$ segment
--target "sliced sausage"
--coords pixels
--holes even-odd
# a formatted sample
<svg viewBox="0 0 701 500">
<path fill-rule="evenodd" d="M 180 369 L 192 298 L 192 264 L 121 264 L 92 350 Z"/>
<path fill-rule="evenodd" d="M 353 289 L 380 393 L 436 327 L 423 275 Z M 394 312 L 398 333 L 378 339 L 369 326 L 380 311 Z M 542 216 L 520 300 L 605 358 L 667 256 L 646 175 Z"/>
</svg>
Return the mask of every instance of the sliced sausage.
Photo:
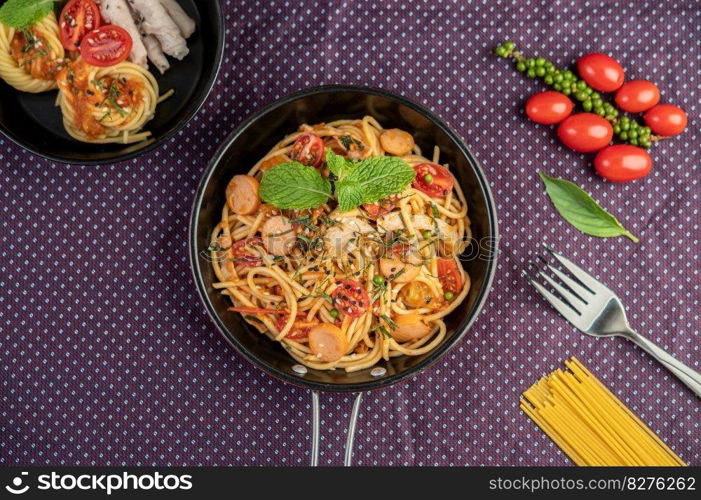
<svg viewBox="0 0 701 500">
<path fill-rule="evenodd" d="M 249 215 L 255 213 L 260 204 L 259 189 L 259 181 L 250 175 L 235 175 L 229 183 L 226 189 L 226 197 L 228 205 L 233 212 L 240 215 Z"/>
<path fill-rule="evenodd" d="M 424 337 L 432 331 L 430 327 L 422 321 L 421 321 L 419 313 L 411 313 L 398 315 L 394 319 L 397 326 L 391 333 L 392 336 L 396 341 L 401 342 L 415 341 Z"/>
<path fill-rule="evenodd" d="M 396 128 L 384 130 L 380 136 L 380 142 L 383 149 L 389 154 L 397 156 L 404 156 L 408 154 L 413 150 L 415 143 L 412 135 L 405 131 Z"/>
<path fill-rule="evenodd" d="M 308 337 L 310 350 L 319 361 L 328 362 L 338 361 L 348 351 L 348 340 L 340 328 L 330 323 L 322 323 L 312 327 L 309 332 Z"/>
<path fill-rule="evenodd" d="M 259 166 L 259 170 L 264 172 L 270 169 L 274 166 L 278 164 L 287 162 L 286 158 L 281 155 L 276 155 L 272 157 L 262 161 Z"/>
<path fill-rule="evenodd" d="M 284 256 L 290 252 L 296 243 L 296 233 L 289 219 L 281 215 L 269 218 L 263 225 L 261 229 L 261 234 L 264 245 L 268 252 L 274 255 Z"/>
</svg>

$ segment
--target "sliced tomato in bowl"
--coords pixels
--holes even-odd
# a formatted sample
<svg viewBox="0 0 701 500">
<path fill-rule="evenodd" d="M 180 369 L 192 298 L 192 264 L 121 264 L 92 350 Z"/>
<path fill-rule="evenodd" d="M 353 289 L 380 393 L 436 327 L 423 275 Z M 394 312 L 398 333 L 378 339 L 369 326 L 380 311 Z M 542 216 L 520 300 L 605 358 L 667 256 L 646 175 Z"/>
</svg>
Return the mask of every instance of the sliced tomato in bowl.
<svg viewBox="0 0 701 500">
<path fill-rule="evenodd" d="M 131 51 L 133 42 L 131 37 L 127 31 L 120 27 L 115 25 L 103 25 L 85 35 L 80 45 L 80 53 L 82 58 L 90 65 L 101 67 L 113 66 L 125 60 L 129 55 Z"/>
<path fill-rule="evenodd" d="M 323 140 L 315 134 L 311 133 L 304 133 L 296 139 L 289 154 L 290 158 L 303 164 L 317 168 L 321 166 L 325 155 L 325 148 Z"/>
<path fill-rule="evenodd" d="M 452 293 L 456 295 L 461 291 L 463 286 L 461 274 L 458 269 L 457 264 L 454 259 L 448 258 L 440 258 L 437 262 L 438 277 L 443 289 L 444 293 Z"/>
<path fill-rule="evenodd" d="M 452 189 L 454 184 L 453 177 L 447 169 L 439 165 L 432 163 L 422 163 L 414 166 L 416 176 L 412 182 L 412 186 L 430 196 L 436 198 L 442 198 L 448 195 Z"/>
<path fill-rule="evenodd" d="M 81 41 L 86 34 L 100 26 L 101 20 L 98 5 L 92 0 L 70 0 L 63 8 L 60 14 L 58 22 L 59 26 L 59 37 L 62 44 L 65 49 L 71 51 L 76 51 Z"/>
</svg>

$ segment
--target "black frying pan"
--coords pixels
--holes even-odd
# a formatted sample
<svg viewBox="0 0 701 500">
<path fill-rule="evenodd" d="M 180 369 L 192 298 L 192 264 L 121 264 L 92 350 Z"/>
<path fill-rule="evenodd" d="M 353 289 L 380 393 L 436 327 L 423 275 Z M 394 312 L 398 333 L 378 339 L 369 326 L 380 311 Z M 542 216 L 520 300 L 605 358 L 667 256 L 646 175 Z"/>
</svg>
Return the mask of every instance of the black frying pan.
<svg viewBox="0 0 701 500">
<path fill-rule="evenodd" d="M 74 139 L 65 131 L 60 110 L 55 105 L 57 90 L 38 94 L 33 94 L 17 91 L 0 79 L 0 132 L 19 145 L 43 157 L 61 162 L 80 164 L 97 164 L 117 162 L 135 157 L 154 148 L 172 136 L 190 120 L 205 101 L 215 81 L 222 60 L 225 32 L 223 18 L 218 0 L 177 0 L 183 8 L 197 23 L 196 32 L 187 40 L 190 53 L 181 61 L 170 58 L 171 68 L 162 76 L 154 67 L 150 68 L 158 82 L 161 92 L 174 89 L 174 95 L 158 105 L 154 119 L 147 123 L 145 128 L 153 134 L 148 140 L 131 145 L 85 143 Z M 7 0 L 0 0 L 1 6 Z"/>
<path fill-rule="evenodd" d="M 312 465 L 316 465 L 318 445 L 318 391 L 360 392 L 385 387 L 417 374 L 441 358 L 457 343 L 477 317 L 490 288 L 496 265 L 497 220 L 493 200 L 483 172 L 461 139 L 431 112 L 404 98 L 383 90 L 345 86 L 327 86 L 306 90 L 279 100 L 243 122 L 224 142 L 211 161 L 197 190 L 190 221 L 190 258 L 197 289 L 211 318 L 226 340 L 250 361 L 269 374 L 288 382 L 313 390 L 313 438 Z M 412 133 L 421 149 L 430 153 L 435 145 L 440 146 L 442 163 L 448 162 L 466 196 L 474 240 L 463 263 L 472 280 L 472 287 L 465 301 L 445 319 L 447 327 L 446 339 L 435 349 L 421 356 L 393 358 L 378 365 L 382 370 L 368 369 L 348 374 L 344 370 L 324 371 L 309 369 L 304 373 L 298 373 L 300 366 L 279 345 L 261 334 L 236 313 L 228 312 L 229 301 L 210 285 L 216 280 L 209 259 L 208 245 L 212 230 L 220 220 L 225 188 L 233 175 L 244 174 L 284 136 L 295 131 L 301 123 L 329 122 L 336 119 L 361 117 L 366 114 L 374 115 L 386 128 L 399 127 Z M 346 448 L 346 464 L 350 463 L 353 435 L 360 402 L 359 396 L 353 407 Z"/>
</svg>

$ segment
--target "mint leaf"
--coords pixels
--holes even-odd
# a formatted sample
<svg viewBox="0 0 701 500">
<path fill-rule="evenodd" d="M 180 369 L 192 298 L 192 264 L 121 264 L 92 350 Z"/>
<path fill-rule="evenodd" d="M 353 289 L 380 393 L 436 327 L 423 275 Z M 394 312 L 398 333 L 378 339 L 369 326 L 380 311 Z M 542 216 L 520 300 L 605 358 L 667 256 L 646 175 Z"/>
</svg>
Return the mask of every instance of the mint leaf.
<svg viewBox="0 0 701 500">
<path fill-rule="evenodd" d="M 346 211 L 361 204 L 375 202 L 390 195 L 403 191 L 415 177 L 415 170 L 405 161 L 399 157 L 380 156 L 366 159 L 362 161 L 335 184 L 341 211 Z"/>
<path fill-rule="evenodd" d="M 52 11 L 54 0 L 8 0 L 0 9 L 0 23 L 18 29 L 23 29 L 33 25 L 48 15 Z"/>
<path fill-rule="evenodd" d="M 343 179 L 347 175 L 356 167 L 356 164 L 342 156 L 334 153 L 331 149 L 328 149 L 326 155 L 326 162 L 329 169 L 339 180 Z"/>
<path fill-rule="evenodd" d="M 304 165 L 298 162 L 286 162 L 274 166 L 263 175 L 260 186 L 259 194 L 263 200 L 279 208 L 302 209 L 318 207 L 327 201 L 331 193 L 331 186 L 328 180 L 323 178 L 319 172 L 312 167 Z"/>
<path fill-rule="evenodd" d="M 599 237 L 606 237 L 625 236 L 637 243 L 639 239 L 623 227 L 617 219 L 605 210 L 587 193 L 572 182 L 562 179 L 550 177 L 542 172 L 538 172 L 545 185 L 546 191 L 556 209 L 563 218 L 576 228 L 586 234 Z"/>
</svg>

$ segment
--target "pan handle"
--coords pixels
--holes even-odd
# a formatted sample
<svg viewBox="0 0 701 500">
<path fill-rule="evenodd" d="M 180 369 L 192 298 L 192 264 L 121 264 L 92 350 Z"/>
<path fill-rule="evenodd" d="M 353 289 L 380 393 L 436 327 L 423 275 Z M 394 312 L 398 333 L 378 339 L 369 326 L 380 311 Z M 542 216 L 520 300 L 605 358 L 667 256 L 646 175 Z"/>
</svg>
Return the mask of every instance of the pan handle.
<svg viewBox="0 0 701 500">
<path fill-rule="evenodd" d="M 353 451 L 353 447 L 357 421 L 359 415 L 362 398 L 362 393 L 357 393 L 352 409 L 347 434 L 344 459 L 344 466 L 351 466 Z M 311 466 L 318 466 L 319 444 L 320 421 L 319 400 L 319 395 L 317 391 L 312 391 L 312 439 Z"/>
</svg>

